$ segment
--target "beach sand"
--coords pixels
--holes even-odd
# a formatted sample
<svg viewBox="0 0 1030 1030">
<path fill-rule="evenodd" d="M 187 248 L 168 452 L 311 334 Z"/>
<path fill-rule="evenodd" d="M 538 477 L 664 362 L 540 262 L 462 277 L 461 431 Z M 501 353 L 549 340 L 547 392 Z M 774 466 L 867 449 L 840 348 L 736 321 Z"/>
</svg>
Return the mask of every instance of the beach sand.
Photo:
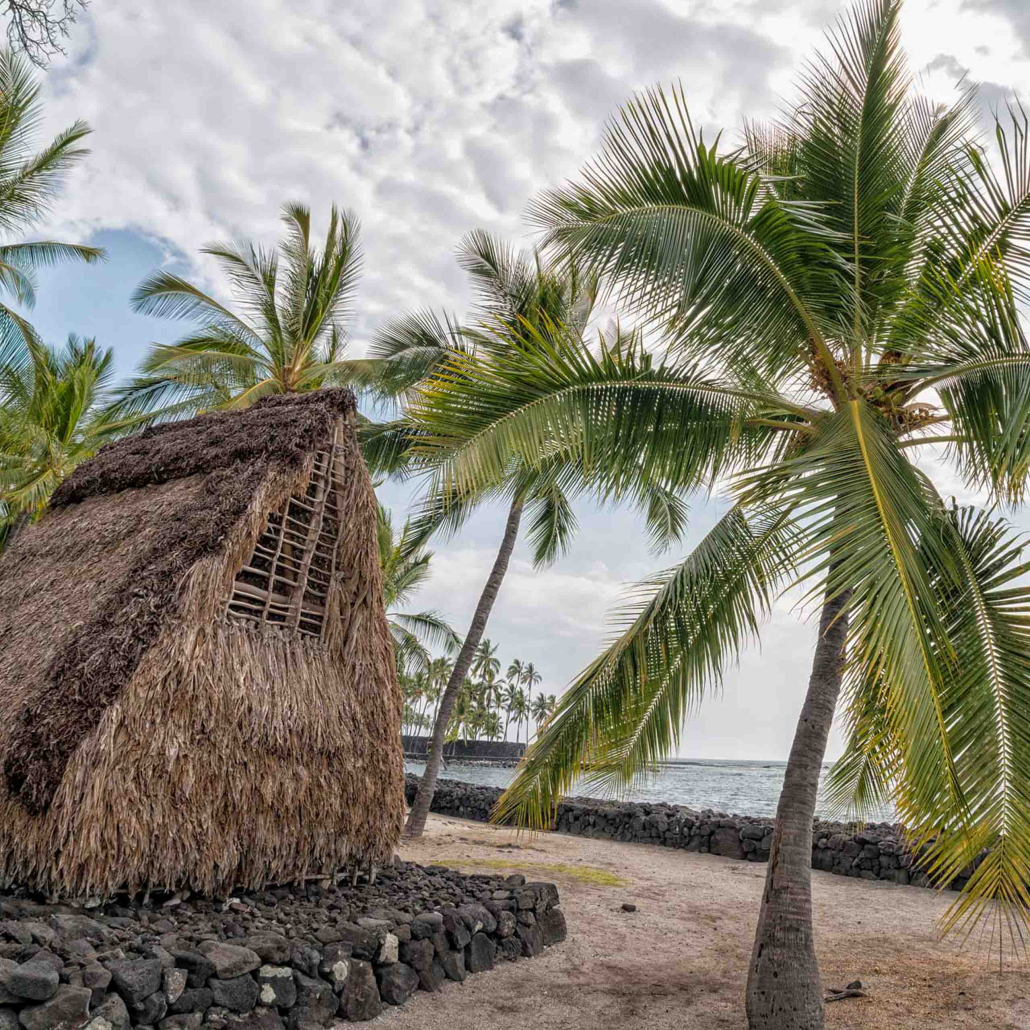
<svg viewBox="0 0 1030 1030">
<path fill-rule="evenodd" d="M 536 959 L 500 964 L 494 971 L 471 977 L 464 984 L 448 983 L 436 996 L 419 992 L 402 1008 L 389 1008 L 375 1022 L 394 1030 L 536 1030 L 626 1028 L 684 1030 L 745 1027 L 743 996 L 765 865 L 636 844 L 626 844 L 553 834 L 517 839 L 510 831 L 448 817 L 432 816 L 423 840 L 401 844 L 401 856 L 425 864 L 442 863 L 471 872 L 507 870 L 558 883 L 570 938 Z M 914 1030 L 979 1028 L 1030 1029 L 1030 976 L 1026 967 L 1013 960 L 999 973 L 996 953 L 992 965 L 974 941 L 964 949 L 959 938 L 938 941 L 934 924 L 948 906 L 949 896 L 917 888 L 873 883 L 813 872 L 817 940 L 824 985 L 838 987 L 860 978 L 870 996 L 827 1005 L 827 1027 L 869 1030 Z M 637 913 L 622 912 L 624 901 L 638 905 Z M 613 876 L 622 882 L 617 886 L 596 883 Z"/>
</svg>

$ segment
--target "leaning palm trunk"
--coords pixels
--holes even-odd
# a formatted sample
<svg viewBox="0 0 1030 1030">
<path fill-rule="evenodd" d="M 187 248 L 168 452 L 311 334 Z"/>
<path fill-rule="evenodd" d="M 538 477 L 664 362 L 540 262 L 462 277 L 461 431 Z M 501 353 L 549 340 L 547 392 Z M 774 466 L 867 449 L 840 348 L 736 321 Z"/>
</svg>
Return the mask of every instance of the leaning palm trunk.
<svg viewBox="0 0 1030 1030">
<path fill-rule="evenodd" d="M 849 591 L 832 596 L 831 586 L 821 614 L 819 632 L 808 689 L 790 753 L 778 807 L 748 981 L 746 1003 L 749 1030 L 822 1030 L 824 1003 L 812 929 L 811 906 L 812 824 L 828 737 L 842 683 L 844 649 L 848 628 L 847 604 L 851 596 Z"/>
<path fill-rule="evenodd" d="M 422 836 L 429 813 L 442 760 L 447 727 L 461 686 L 467 675 L 476 650 L 484 634 L 489 616 L 504 578 L 517 537 L 523 508 L 522 499 L 516 498 L 510 508 L 500 548 L 479 600 L 467 635 L 459 653 L 439 706 L 423 776 L 405 828 L 405 836 L 416 838 Z"/>
</svg>

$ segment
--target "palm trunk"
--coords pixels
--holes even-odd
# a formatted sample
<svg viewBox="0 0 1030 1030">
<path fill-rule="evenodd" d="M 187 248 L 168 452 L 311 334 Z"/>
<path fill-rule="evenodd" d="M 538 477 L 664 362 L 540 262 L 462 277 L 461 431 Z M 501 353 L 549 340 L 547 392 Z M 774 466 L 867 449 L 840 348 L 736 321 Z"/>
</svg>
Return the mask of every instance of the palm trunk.
<svg viewBox="0 0 1030 1030">
<path fill-rule="evenodd" d="M 422 835 L 430 809 L 442 759 L 447 726 L 461 685 L 465 679 L 477 648 L 484 634 L 489 616 L 506 573 L 518 534 L 523 504 L 517 497 L 510 508 L 504 533 L 498 553 L 481 595 L 469 629 L 442 697 L 434 726 L 430 748 L 421 782 L 405 828 L 405 836 L 416 838 Z"/>
<path fill-rule="evenodd" d="M 846 609 L 852 593 L 847 591 L 824 602 L 809 684 L 787 765 L 778 807 L 747 987 L 746 1006 L 749 1030 L 824 1030 L 823 992 L 814 945 L 811 904 L 812 827 L 826 746 L 842 682 L 844 650 L 849 621 Z"/>
</svg>

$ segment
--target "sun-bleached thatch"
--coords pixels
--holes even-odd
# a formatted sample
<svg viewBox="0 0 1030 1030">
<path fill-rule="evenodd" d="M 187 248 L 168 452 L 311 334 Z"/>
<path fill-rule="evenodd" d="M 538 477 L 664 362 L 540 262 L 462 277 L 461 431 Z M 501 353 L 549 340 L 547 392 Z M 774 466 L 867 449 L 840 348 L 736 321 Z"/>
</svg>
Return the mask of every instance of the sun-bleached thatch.
<svg viewBox="0 0 1030 1030">
<path fill-rule="evenodd" d="M 334 872 L 354 862 L 388 861 L 400 834 L 403 811 L 403 762 L 399 734 L 401 700 L 382 600 L 377 550 L 375 496 L 354 436 L 354 397 L 345 390 L 264 399 L 247 411 L 211 414 L 161 426 L 107 446 L 60 486 L 45 517 L 16 536 L 0 561 L 0 885 L 22 883 L 53 892 L 79 894 L 178 886 L 213 892 Z"/>
</svg>

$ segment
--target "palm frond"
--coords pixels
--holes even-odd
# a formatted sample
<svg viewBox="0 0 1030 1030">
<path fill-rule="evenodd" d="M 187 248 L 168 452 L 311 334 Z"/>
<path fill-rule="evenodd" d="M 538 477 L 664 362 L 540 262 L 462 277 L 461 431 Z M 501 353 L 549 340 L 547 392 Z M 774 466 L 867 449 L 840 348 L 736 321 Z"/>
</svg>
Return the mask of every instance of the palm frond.
<svg viewBox="0 0 1030 1030">
<path fill-rule="evenodd" d="M 740 359 L 770 375 L 798 374 L 809 368 L 813 348 L 829 360 L 830 351 L 810 300 L 839 296 L 842 287 L 839 275 L 826 276 L 825 230 L 820 223 L 821 212 L 810 205 L 783 201 L 764 186 L 758 166 L 739 152 L 719 153 L 718 141 L 709 147 L 693 127 L 682 88 L 654 89 L 634 98 L 607 129 L 602 154 L 582 172 L 582 182 L 547 191 L 529 208 L 532 220 L 545 229 L 545 245 L 573 255 L 618 288 L 620 300 L 657 323 L 674 324 L 693 361 L 708 357 L 730 364 Z"/>
<path fill-rule="evenodd" d="M 782 584 L 793 572 L 797 529 L 788 517 L 776 511 L 732 509 L 709 533 L 680 566 L 639 586 L 638 597 L 617 615 L 618 635 L 563 695 L 553 716 L 525 755 L 514 780 L 499 801 L 492 818 L 538 829 L 548 825 L 555 803 L 581 779 L 585 787 L 611 793 L 625 788 L 640 774 L 652 769 L 676 747 L 682 722 L 706 695 L 718 687 L 724 668 L 735 660 L 747 641 L 756 637 L 762 620 Z"/>
</svg>

